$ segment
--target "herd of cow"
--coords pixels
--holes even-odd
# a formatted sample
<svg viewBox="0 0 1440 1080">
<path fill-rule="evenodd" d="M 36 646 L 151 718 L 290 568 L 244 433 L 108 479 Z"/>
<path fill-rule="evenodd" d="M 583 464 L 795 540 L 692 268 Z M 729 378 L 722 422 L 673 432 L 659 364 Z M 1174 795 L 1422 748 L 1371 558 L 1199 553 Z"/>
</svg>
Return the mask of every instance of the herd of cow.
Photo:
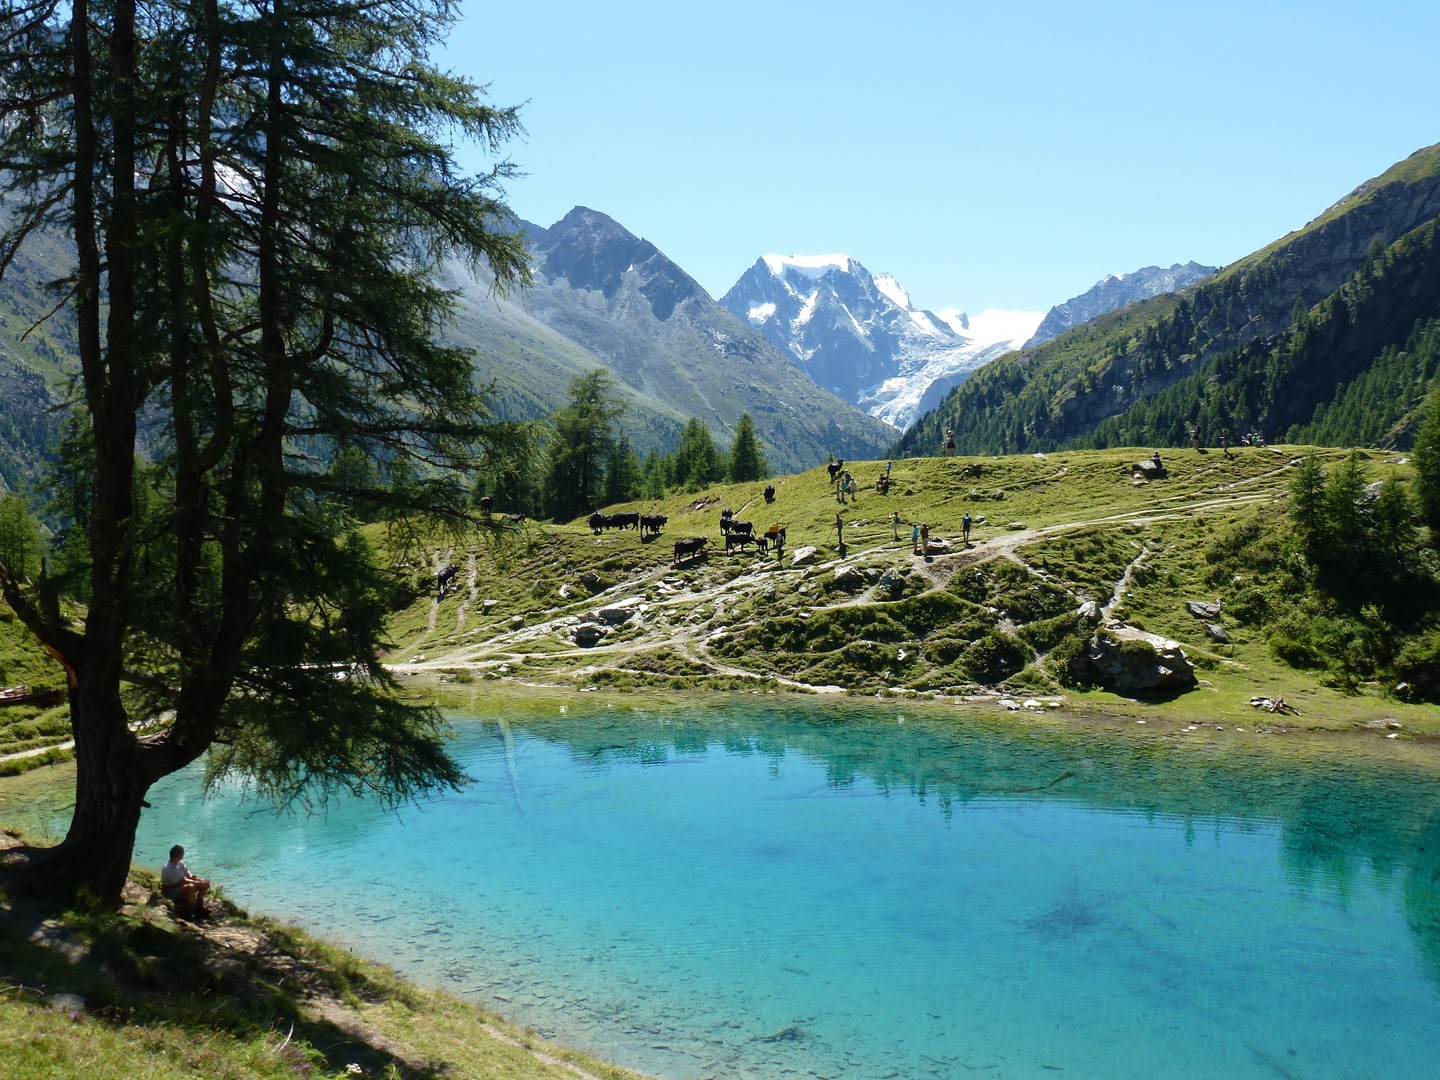
<svg viewBox="0 0 1440 1080">
<path fill-rule="evenodd" d="M 634 512 L 622 512 L 607 514 L 595 512 L 586 520 L 596 535 L 610 528 L 622 529 L 638 527 L 642 536 L 647 535 L 658 535 L 669 519 L 664 515 L 644 515 Z"/>
<path fill-rule="evenodd" d="M 773 528 L 767 533 L 757 533 L 752 522 L 737 519 L 732 510 L 726 508 L 721 512 L 720 526 L 727 553 L 736 547 L 742 551 L 749 545 L 755 545 L 758 553 L 768 552 L 773 546 L 777 551 L 783 548 L 785 534 L 783 529 Z M 597 536 L 608 529 L 638 528 L 642 536 L 658 536 L 668 521 L 667 515 L 646 515 L 635 512 L 620 512 L 609 514 L 597 512 L 589 516 L 586 522 Z M 674 564 L 703 554 L 708 540 L 702 537 L 680 539 L 675 544 Z M 774 500 L 774 486 L 768 486 L 765 493 L 768 502 Z"/>
</svg>

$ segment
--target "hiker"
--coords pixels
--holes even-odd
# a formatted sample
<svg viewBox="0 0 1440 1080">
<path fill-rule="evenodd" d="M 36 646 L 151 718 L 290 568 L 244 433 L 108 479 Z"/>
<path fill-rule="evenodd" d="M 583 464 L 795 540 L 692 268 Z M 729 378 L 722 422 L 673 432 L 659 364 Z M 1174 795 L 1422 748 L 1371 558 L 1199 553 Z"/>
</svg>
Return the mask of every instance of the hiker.
<svg viewBox="0 0 1440 1080">
<path fill-rule="evenodd" d="M 914 554 L 920 554 L 919 545 L 920 527 L 918 523 L 912 522 L 912 548 Z"/>
<path fill-rule="evenodd" d="M 845 487 L 845 482 L 842 476 L 836 479 L 836 494 L 837 502 L 844 503 L 845 501 L 844 495 Z"/>
<path fill-rule="evenodd" d="M 1157 469 L 1163 469 L 1160 452 L 1157 450 L 1152 453 L 1152 461 Z"/>
<path fill-rule="evenodd" d="M 893 461 L 888 461 L 885 470 L 885 477 L 888 483 L 891 473 L 893 465 Z"/>
<path fill-rule="evenodd" d="M 893 538 L 895 542 L 899 541 L 898 529 L 901 519 L 897 511 L 892 511 L 891 518 Z"/>
<path fill-rule="evenodd" d="M 854 478 L 847 473 L 847 483 L 848 493 L 852 502 L 856 501 L 857 489 L 857 484 Z"/>
<path fill-rule="evenodd" d="M 1227 457 L 1229 454 L 1229 443 L 1228 428 L 1223 430 L 1220 439 L 1220 446 L 1223 452 Z"/>
<path fill-rule="evenodd" d="M 1198 452 L 1200 448 L 1198 432 L 1198 424 L 1190 426 L 1190 440 L 1192 448 Z"/>
<path fill-rule="evenodd" d="M 953 429 L 947 429 L 945 447 L 945 456 L 953 456 L 956 446 Z"/>
<path fill-rule="evenodd" d="M 967 510 L 962 517 L 962 535 L 964 544 L 968 547 L 970 542 L 970 536 L 972 524 L 972 518 Z"/>
<path fill-rule="evenodd" d="M 846 553 L 846 549 L 843 536 L 844 521 L 840 513 L 837 512 L 836 520 L 837 536 L 837 545 L 839 554 L 843 558 Z"/>
<path fill-rule="evenodd" d="M 928 550 L 930 539 L 930 528 L 928 523 L 922 523 L 920 531 L 920 545 L 922 554 L 928 555 Z"/>
<path fill-rule="evenodd" d="M 168 862 L 162 866 L 160 873 L 162 895 L 173 902 L 177 915 L 183 918 L 200 919 L 205 917 L 204 899 L 212 883 L 191 873 L 183 861 L 185 852 L 183 846 L 175 845 L 170 849 Z"/>
</svg>

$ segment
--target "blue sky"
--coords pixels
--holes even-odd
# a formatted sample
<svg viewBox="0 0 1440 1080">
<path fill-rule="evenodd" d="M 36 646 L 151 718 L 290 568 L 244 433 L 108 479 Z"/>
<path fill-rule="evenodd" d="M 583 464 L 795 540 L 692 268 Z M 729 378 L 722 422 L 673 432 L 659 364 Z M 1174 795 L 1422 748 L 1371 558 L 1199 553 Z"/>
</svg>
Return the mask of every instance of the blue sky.
<svg viewBox="0 0 1440 1080">
<path fill-rule="evenodd" d="M 1198 2 L 792 3 L 462 2 L 463 16 L 441 61 L 490 87 L 497 103 L 521 103 L 528 134 L 510 153 L 528 175 L 509 186 L 510 204 L 523 217 L 547 226 L 577 203 L 604 211 L 666 252 L 717 297 L 763 252 L 846 253 L 901 280 L 919 307 L 1044 309 L 1086 289 L 1104 274 L 1187 260 L 1226 264 L 1307 221 L 1366 179 L 1440 135 L 1440 2 Z"/>
</svg>

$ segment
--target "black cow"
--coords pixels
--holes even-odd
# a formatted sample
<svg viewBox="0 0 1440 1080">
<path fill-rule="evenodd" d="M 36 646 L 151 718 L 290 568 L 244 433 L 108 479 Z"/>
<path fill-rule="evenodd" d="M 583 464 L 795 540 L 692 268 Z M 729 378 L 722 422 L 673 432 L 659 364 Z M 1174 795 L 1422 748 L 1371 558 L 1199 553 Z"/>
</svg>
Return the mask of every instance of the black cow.
<svg viewBox="0 0 1440 1080">
<path fill-rule="evenodd" d="M 479 506 L 482 514 L 487 517 L 491 515 L 493 500 L 491 496 L 483 496 L 479 501 Z"/>
<path fill-rule="evenodd" d="M 527 520 L 527 516 L 524 514 L 509 514 L 505 517 L 514 524 L 519 524 L 523 523 Z"/>
<path fill-rule="evenodd" d="M 756 538 L 749 532 L 744 533 L 737 531 L 732 531 L 725 536 L 725 549 L 727 553 L 734 547 L 738 547 L 743 551 L 746 545 L 752 543 L 756 543 Z"/>
<path fill-rule="evenodd" d="M 596 512 L 591 514 L 587 521 L 589 525 L 597 536 L 606 528 L 611 527 L 612 521 L 611 516 Z"/>
<path fill-rule="evenodd" d="M 751 536 L 753 533 L 753 523 L 748 521 L 743 521 L 731 519 L 728 526 L 727 535 L 734 535 Z"/>
<path fill-rule="evenodd" d="M 833 483 L 837 475 L 843 471 L 845 463 L 843 457 L 831 463 L 827 467 L 830 481 Z"/>
<path fill-rule="evenodd" d="M 773 503 L 776 496 L 776 490 L 773 484 L 766 486 L 764 490 L 764 496 L 766 503 Z"/>
<path fill-rule="evenodd" d="M 438 598 L 443 600 L 449 588 L 454 581 L 459 572 L 460 568 L 452 563 L 443 568 L 439 573 L 437 578 L 438 586 Z"/>
<path fill-rule="evenodd" d="M 693 537 L 676 541 L 674 548 L 675 554 L 673 564 L 678 565 L 684 559 L 698 556 L 702 554 L 707 543 L 707 538 L 701 537 Z"/>
<path fill-rule="evenodd" d="M 642 535 L 647 533 L 657 536 L 668 521 L 668 517 L 664 515 L 645 515 L 640 518 L 640 528 Z"/>
<path fill-rule="evenodd" d="M 610 515 L 609 526 L 621 529 L 639 527 L 641 515 L 637 512 L 621 512 Z"/>
</svg>

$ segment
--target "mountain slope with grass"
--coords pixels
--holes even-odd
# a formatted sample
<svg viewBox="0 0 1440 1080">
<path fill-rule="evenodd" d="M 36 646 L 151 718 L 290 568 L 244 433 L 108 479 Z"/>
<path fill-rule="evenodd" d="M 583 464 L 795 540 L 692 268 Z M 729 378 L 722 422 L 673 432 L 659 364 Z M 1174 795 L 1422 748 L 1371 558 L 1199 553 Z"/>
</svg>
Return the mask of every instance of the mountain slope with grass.
<svg viewBox="0 0 1440 1080">
<path fill-rule="evenodd" d="M 775 502 L 765 502 L 762 481 L 616 507 L 669 518 L 655 539 L 630 529 L 595 532 L 584 523 L 496 530 L 448 539 L 404 556 L 412 600 L 392 620 L 390 665 L 399 673 L 467 682 L 482 678 L 575 686 L 705 688 L 1050 700 L 1116 712 L 1151 709 L 1207 722 L 1346 727 L 1394 719 L 1409 731 L 1440 732 L 1440 710 L 1394 689 L 1412 667 L 1427 665 L 1440 605 L 1366 611 L 1364 602 L 1323 592 L 1288 515 L 1291 484 L 1310 450 L 1287 447 L 1173 455 L 1163 480 L 1135 477 L 1136 450 L 1070 451 L 1044 456 L 896 461 L 888 495 L 871 486 L 884 463 L 850 463 L 863 485 L 856 501 L 838 504 L 824 469 L 775 479 Z M 1178 645 L 1198 681 L 1165 693 L 1121 692 L 1080 655 L 1094 638 L 1112 633 L 1133 652 Z M 764 532 L 774 522 L 787 528 L 786 557 L 725 550 L 718 521 L 726 507 Z M 1396 456 L 1370 453 L 1355 467 L 1367 483 L 1412 475 Z M 946 541 L 927 556 L 912 554 L 911 523 Z M 675 562 L 675 541 L 707 537 L 708 556 Z M 1249 705 L 1254 698 L 1283 699 L 1300 710 L 1284 720 Z M 1320 450 L 1317 463 L 1339 476 L 1346 454 Z M 1364 654 L 1334 648 L 1330 638 L 1371 640 Z M 438 598 L 435 575 L 453 564 L 455 584 Z M 1427 555 L 1414 581 L 1434 583 L 1434 559 Z M 973 518 L 972 547 L 960 542 L 961 517 Z M 1186 602 L 1220 606 L 1197 617 Z M 900 514 L 899 541 L 888 520 Z M 1424 592 L 1412 583 L 1395 592 Z"/>
<path fill-rule="evenodd" d="M 1440 145 L 1423 149 L 1360 187 L 1304 227 L 1197 284 L 1102 315 L 1039 346 L 995 361 L 964 383 L 935 410 L 916 423 L 895 445 L 895 454 L 935 453 L 947 428 L 954 428 L 960 452 L 1029 452 L 1081 444 L 1108 420 L 1124 432 L 1124 414 L 1197 374 L 1213 385 L 1224 381 L 1223 374 L 1209 366 L 1258 347 L 1273 350 L 1306 313 L 1328 301 L 1333 309 L 1352 278 L 1390 257 L 1391 249 L 1440 215 Z M 1317 404 L 1330 404 L 1346 379 L 1352 379 L 1385 348 L 1402 345 L 1435 295 L 1435 282 L 1424 276 L 1385 280 L 1370 274 L 1368 284 L 1392 309 L 1393 318 L 1364 332 L 1365 345 L 1376 351 L 1356 361 L 1360 337 L 1348 336 L 1344 357 L 1321 361 L 1308 385 L 1298 373 L 1293 388 L 1303 394 L 1286 402 L 1287 418 L 1264 432 L 1272 439 L 1284 438 L 1292 423 L 1311 420 Z M 1252 401 L 1235 409 L 1232 432 L 1247 421 L 1265 425 L 1271 418 Z M 1185 439 L 1168 428 L 1161 443 L 1180 445 Z M 1221 432 L 1204 428 L 1201 436 L 1211 442 Z M 1094 441 L 1110 444 L 1113 436 L 1101 432 Z M 1414 312 L 1407 321 L 1399 313 L 1408 304 Z"/>
</svg>

